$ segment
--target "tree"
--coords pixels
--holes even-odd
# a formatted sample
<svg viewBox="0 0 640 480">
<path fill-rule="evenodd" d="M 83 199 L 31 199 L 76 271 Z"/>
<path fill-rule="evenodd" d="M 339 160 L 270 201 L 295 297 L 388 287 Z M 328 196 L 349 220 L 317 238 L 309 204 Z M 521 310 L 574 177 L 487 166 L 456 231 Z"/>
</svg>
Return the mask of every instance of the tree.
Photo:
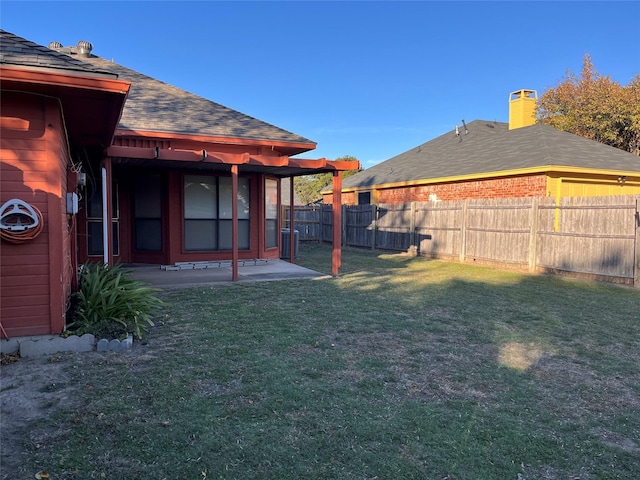
<svg viewBox="0 0 640 480">
<path fill-rule="evenodd" d="M 636 74 L 628 86 L 624 87 L 607 76 L 600 75 L 595 69 L 589 54 L 585 54 L 580 78 L 569 71 L 561 83 L 543 93 L 538 101 L 537 112 L 538 121 L 556 128 L 565 131 L 640 155 L 640 74 Z"/>
<path fill-rule="evenodd" d="M 321 174 L 317 174 L 298 177 L 295 180 L 295 191 L 303 204 L 310 204 L 322 198 L 321 191 L 332 184 L 332 173 L 323 173 Z M 335 159 L 341 161 L 358 161 L 355 157 L 348 155 Z M 346 178 L 358 172 L 359 170 L 343 171 L 343 178 Z"/>
</svg>

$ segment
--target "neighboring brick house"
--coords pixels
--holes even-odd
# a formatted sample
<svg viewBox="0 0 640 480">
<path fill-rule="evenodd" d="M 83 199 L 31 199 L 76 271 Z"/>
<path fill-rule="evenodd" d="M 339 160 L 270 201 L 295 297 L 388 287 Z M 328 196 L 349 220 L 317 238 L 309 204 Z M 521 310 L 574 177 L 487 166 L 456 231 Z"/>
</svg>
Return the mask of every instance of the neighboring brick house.
<svg viewBox="0 0 640 480">
<path fill-rule="evenodd" d="M 238 280 L 238 260 L 258 258 L 279 259 L 282 246 L 280 232 L 281 180 L 316 173 L 332 173 L 336 187 L 335 204 L 340 205 L 341 171 L 359 168 L 358 162 L 290 158 L 315 149 L 315 142 L 91 54 L 92 45 L 86 41 L 69 48 L 53 42 L 47 48 L 0 29 L 0 206 L 0 324 L 2 337 L 61 333 L 65 329 L 68 300 L 76 284 L 78 265 L 85 262 L 171 264 L 182 261 L 232 260 L 232 280 Z M 332 257 L 332 272 L 336 276 L 340 262 L 340 232 L 336 232 Z"/>
<path fill-rule="evenodd" d="M 392 203 L 419 201 L 476 199 L 489 198 L 599 196 L 640 193 L 640 158 L 630 153 L 541 124 L 535 124 L 535 91 L 522 90 L 510 94 L 510 123 L 476 120 L 458 127 L 443 135 L 345 179 L 343 183 L 342 196 L 343 204 Z M 324 203 L 331 203 L 330 191 L 323 191 Z"/>
</svg>

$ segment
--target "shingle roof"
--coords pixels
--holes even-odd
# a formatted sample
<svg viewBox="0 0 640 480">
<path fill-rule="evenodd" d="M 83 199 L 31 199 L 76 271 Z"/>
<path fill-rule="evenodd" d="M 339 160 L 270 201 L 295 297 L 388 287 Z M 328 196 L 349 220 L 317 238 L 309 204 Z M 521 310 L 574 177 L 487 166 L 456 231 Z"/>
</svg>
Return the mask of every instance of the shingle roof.
<svg viewBox="0 0 640 480">
<path fill-rule="evenodd" d="M 64 70 L 88 75 L 105 74 L 132 83 L 118 128 L 128 130 L 264 141 L 280 144 L 294 144 L 295 153 L 301 153 L 315 148 L 315 142 L 227 107 L 94 55 L 87 57 L 78 56 L 76 47 L 66 47 L 53 50 L 0 29 L 0 63 L 4 65 Z"/>
<path fill-rule="evenodd" d="M 640 171 L 640 158 L 628 152 L 541 124 L 510 130 L 507 123 L 479 120 L 467 124 L 468 134 L 461 126 L 459 137 L 454 130 L 345 179 L 343 183 L 344 188 L 357 187 L 470 175 L 477 175 L 548 166 L 557 166 L 632 171 Z"/>
<path fill-rule="evenodd" d="M 99 69 L 92 65 L 82 62 L 63 53 L 53 50 L 30 41 L 6 31 L 0 29 L 0 64 L 9 66 L 43 68 L 50 69 L 62 70 L 79 74 L 99 74 L 115 78 L 115 74 Z"/>
<path fill-rule="evenodd" d="M 244 139 L 301 144 L 310 145 L 300 151 L 305 151 L 315 147 L 315 142 L 227 107 L 102 58 L 93 56 L 80 59 L 94 67 L 117 74 L 119 79 L 131 81 L 131 87 L 118 128 L 132 130 Z"/>
</svg>

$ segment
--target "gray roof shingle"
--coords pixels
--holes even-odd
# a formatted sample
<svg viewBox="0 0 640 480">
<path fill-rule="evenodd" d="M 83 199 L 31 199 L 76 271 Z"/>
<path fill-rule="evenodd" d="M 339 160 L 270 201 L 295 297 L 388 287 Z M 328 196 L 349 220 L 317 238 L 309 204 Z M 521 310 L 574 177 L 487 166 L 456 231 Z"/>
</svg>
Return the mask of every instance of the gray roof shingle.
<svg viewBox="0 0 640 480">
<path fill-rule="evenodd" d="M 244 139 L 249 140 L 263 140 L 281 143 L 290 143 L 310 145 L 301 151 L 315 148 L 315 142 L 227 107 L 102 58 L 93 56 L 80 59 L 94 67 L 117 74 L 119 79 L 130 81 L 131 87 L 118 128 L 132 130 Z"/>
<path fill-rule="evenodd" d="M 522 169 L 557 166 L 628 171 L 640 171 L 640 158 L 628 152 L 541 124 L 510 130 L 507 123 L 479 120 L 467 124 L 468 134 L 461 127 L 459 137 L 453 130 L 419 146 L 398 155 L 345 179 L 343 183 L 344 188 L 361 187 L 393 183 L 472 175 L 480 175 Z"/>
<path fill-rule="evenodd" d="M 115 78 L 115 74 L 99 69 L 92 65 L 82 62 L 63 53 L 53 50 L 30 41 L 6 31 L 0 29 L 0 64 L 8 66 L 41 68 L 61 70 L 68 72 L 74 72 L 78 74 L 98 74 Z"/>
<path fill-rule="evenodd" d="M 131 86 L 118 128 L 128 130 L 248 140 L 266 141 L 281 144 L 293 144 L 291 154 L 304 152 L 315 148 L 316 143 L 308 139 L 181 89 L 94 55 L 87 57 L 79 56 L 76 47 L 65 47 L 53 50 L 0 29 L 0 64 L 21 67 L 48 69 L 59 69 L 85 75 L 106 75 L 131 82 Z"/>
</svg>

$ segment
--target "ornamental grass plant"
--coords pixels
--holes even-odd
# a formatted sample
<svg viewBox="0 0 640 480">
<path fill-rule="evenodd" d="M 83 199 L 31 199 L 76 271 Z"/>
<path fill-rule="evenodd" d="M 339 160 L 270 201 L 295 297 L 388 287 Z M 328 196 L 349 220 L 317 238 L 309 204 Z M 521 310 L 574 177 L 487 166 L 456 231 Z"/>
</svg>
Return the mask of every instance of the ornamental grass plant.
<svg viewBox="0 0 640 480">
<path fill-rule="evenodd" d="M 68 326 L 68 331 L 78 335 L 90 333 L 97 338 L 112 338 L 121 339 L 131 334 L 137 339 L 142 339 L 149 327 L 154 325 L 153 318 L 167 304 L 157 296 L 159 290 L 132 278 L 130 273 L 120 263 L 112 266 L 101 264 L 84 264 L 81 269 L 78 292 L 73 295 L 72 321 Z"/>
</svg>

